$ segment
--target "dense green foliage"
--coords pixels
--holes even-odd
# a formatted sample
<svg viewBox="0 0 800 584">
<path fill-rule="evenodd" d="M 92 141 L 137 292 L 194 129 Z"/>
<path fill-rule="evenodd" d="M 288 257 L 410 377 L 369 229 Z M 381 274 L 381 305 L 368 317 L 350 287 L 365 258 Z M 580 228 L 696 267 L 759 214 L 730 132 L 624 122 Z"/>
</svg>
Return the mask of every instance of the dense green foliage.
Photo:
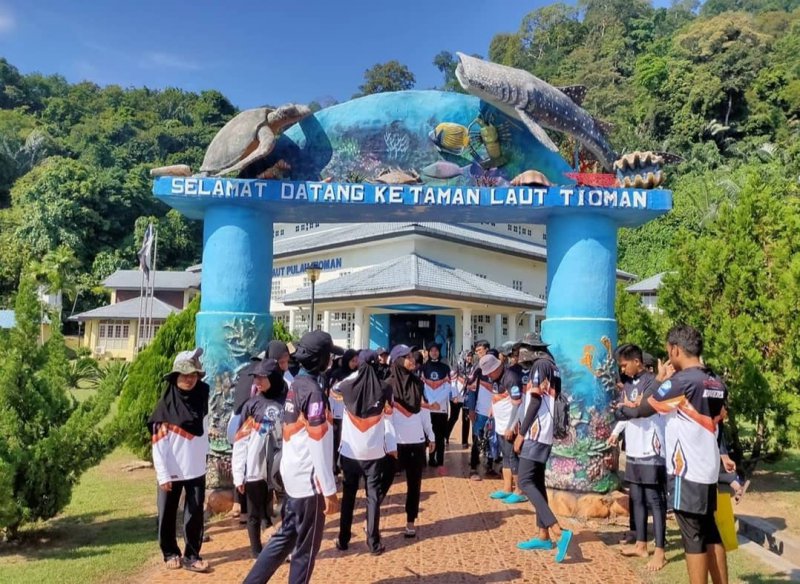
<svg viewBox="0 0 800 584">
<path fill-rule="evenodd" d="M 704 332 L 707 361 L 724 376 L 731 389 L 730 444 L 739 457 L 746 451 L 756 462 L 764 450 L 800 442 L 800 321 L 795 317 L 800 300 L 800 186 L 783 178 L 783 169 L 776 165 L 765 165 L 747 176 L 735 203 L 722 207 L 717 218 L 700 237 L 686 240 L 672 252 L 671 268 L 659 298 L 660 305 L 669 320 L 691 324 Z M 752 429 L 744 435 L 743 427 Z"/>
<path fill-rule="evenodd" d="M 648 309 L 643 306 L 638 295 L 627 293 L 624 287 L 628 284 L 621 283 L 617 286 L 616 303 L 615 309 L 618 328 L 618 345 L 629 343 L 637 345 L 645 351 L 656 357 L 661 357 L 664 352 L 664 335 L 663 324 L 657 315 L 652 314 Z"/>
<path fill-rule="evenodd" d="M 76 272 L 84 275 L 72 280 L 72 291 L 66 294 L 65 306 L 80 293 L 79 310 L 99 301 L 89 293 L 102 279 L 118 268 L 128 267 L 136 261 L 135 251 L 140 242 L 134 238 L 135 227 L 143 231 L 141 217 L 155 218 L 159 224 L 159 268 L 183 268 L 199 260 L 201 239 L 200 224 L 186 220 L 153 198 L 147 169 L 163 164 L 186 163 L 198 168 L 205 149 L 217 130 L 235 113 L 235 108 L 216 90 L 195 94 L 177 90 L 123 89 L 117 86 L 100 87 L 88 82 L 70 85 L 60 76 L 22 75 L 11 65 L 0 58 L 0 178 L 0 305 L 7 304 L 27 263 L 63 246 L 70 248 L 78 261 Z"/>
<path fill-rule="evenodd" d="M 413 88 L 416 82 L 415 77 L 408 67 L 395 60 L 377 64 L 364 72 L 364 84 L 359 87 L 359 93 L 354 96 L 355 97 L 385 92 L 408 90 Z"/>
<path fill-rule="evenodd" d="M 113 437 L 100 423 L 107 414 L 121 387 L 122 377 L 110 374 L 103 377 L 94 396 L 79 404 L 69 395 L 69 373 L 64 342 L 58 328 L 54 328 L 52 338 L 42 346 L 37 345 L 41 309 L 34 293 L 34 281 L 27 277 L 22 280 L 15 304 L 17 326 L 0 340 L 0 426 L 0 531 L 12 537 L 22 522 L 51 518 L 63 509 L 69 501 L 73 487 L 83 472 L 98 462 L 114 445 Z"/>
</svg>

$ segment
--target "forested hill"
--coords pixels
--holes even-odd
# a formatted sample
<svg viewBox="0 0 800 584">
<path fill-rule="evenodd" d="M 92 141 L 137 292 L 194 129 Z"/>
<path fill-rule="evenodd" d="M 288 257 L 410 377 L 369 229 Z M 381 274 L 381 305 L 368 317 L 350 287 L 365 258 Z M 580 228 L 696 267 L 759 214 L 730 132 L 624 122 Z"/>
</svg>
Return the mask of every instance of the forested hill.
<svg viewBox="0 0 800 584">
<path fill-rule="evenodd" d="M 722 207 L 734 203 L 746 175 L 758 167 L 778 167 L 787 181 L 796 181 L 800 170 L 800 0 L 711 0 L 700 7 L 688 1 L 657 9 L 644 0 L 584 0 L 576 6 L 556 3 L 527 14 L 516 33 L 497 33 L 486 53 L 491 60 L 528 70 L 555 85 L 583 84 L 590 88 L 583 107 L 613 125 L 612 141 L 620 152 L 642 149 L 664 150 L 684 156 L 686 163 L 670 169 L 669 187 L 675 191 L 675 212 L 638 230 L 623 232 L 620 238 L 620 267 L 646 277 L 665 268 L 676 233 L 685 238 L 702 232 Z M 90 302 L 90 288 L 115 269 L 132 263 L 138 238 L 151 215 L 160 221 L 159 266 L 181 268 L 199 259 L 200 225 L 185 221 L 152 198 L 147 169 L 157 164 L 188 163 L 197 169 L 207 143 L 236 109 L 220 92 L 189 93 L 174 89 L 159 91 L 67 83 L 61 76 L 24 75 L 0 58 L 0 306 L 16 288 L 20 272 L 25 264 L 49 257 L 51 268 L 70 265 L 84 300 Z M 413 75 L 396 62 L 391 67 L 366 71 L 364 88 L 399 89 L 413 84 Z M 433 59 L 444 75 L 443 89 L 459 90 L 453 76 L 454 58 L 445 50 Z M 398 77 L 394 87 L 392 77 L 375 79 L 389 70 Z"/>
</svg>

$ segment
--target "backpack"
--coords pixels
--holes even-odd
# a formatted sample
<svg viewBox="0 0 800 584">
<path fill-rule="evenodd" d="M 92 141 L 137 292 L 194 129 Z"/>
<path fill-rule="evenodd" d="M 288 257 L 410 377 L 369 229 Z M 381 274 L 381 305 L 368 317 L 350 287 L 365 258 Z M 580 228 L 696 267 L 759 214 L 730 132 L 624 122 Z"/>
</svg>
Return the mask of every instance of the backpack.
<svg viewBox="0 0 800 584">
<path fill-rule="evenodd" d="M 553 438 L 560 440 L 568 436 L 570 425 L 570 402 L 562 390 L 554 399 L 553 416 Z"/>
</svg>

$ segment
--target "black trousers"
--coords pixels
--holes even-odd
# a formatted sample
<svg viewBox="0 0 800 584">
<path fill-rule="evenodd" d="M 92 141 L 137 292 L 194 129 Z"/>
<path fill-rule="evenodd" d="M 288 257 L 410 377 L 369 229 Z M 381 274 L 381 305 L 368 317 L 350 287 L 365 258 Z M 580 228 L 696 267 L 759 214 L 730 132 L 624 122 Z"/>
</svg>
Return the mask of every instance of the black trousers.
<svg viewBox="0 0 800 584">
<path fill-rule="evenodd" d="M 425 463 L 425 457 L 426 447 L 424 443 L 417 444 L 398 444 L 398 462 L 401 469 L 405 471 L 406 476 L 407 490 L 405 509 L 407 518 L 407 522 L 411 523 L 416 521 L 419 511 L 422 476 Z"/>
<path fill-rule="evenodd" d="M 251 551 L 254 557 L 259 555 L 262 549 L 261 536 L 262 522 L 272 525 L 271 516 L 269 510 L 271 494 L 266 481 L 260 480 L 245 483 L 245 494 L 249 511 L 247 523 L 247 529 L 250 543 Z"/>
<path fill-rule="evenodd" d="M 339 453 L 339 449 L 341 441 L 342 431 L 342 426 L 343 422 L 342 419 L 333 418 L 334 442 L 334 449 L 333 453 L 334 461 L 334 474 L 338 474 L 340 469 Z"/>
<path fill-rule="evenodd" d="M 549 506 L 545 483 L 545 477 L 546 463 L 538 462 L 524 458 L 520 458 L 519 463 L 519 472 L 518 479 L 520 488 L 532 503 L 535 509 L 537 518 L 537 526 L 540 528 L 548 528 L 557 523 L 557 520 Z"/>
<path fill-rule="evenodd" d="M 380 506 L 386 495 L 394 474 L 393 465 L 388 456 L 380 459 L 363 461 L 341 456 L 340 460 L 343 474 L 343 487 L 340 520 L 340 525 L 338 538 L 340 543 L 347 547 L 350 541 L 352 532 L 352 523 L 356 497 L 361 478 L 364 477 L 367 502 L 367 532 L 368 544 L 371 551 L 377 551 L 380 547 Z"/>
<path fill-rule="evenodd" d="M 463 409 L 463 403 L 459 402 L 450 402 L 450 412 L 448 422 L 448 428 L 447 433 L 448 439 L 451 434 L 460 414 L 462 419 L 461 438 L 461 444 L 467 444 L 469 440 L 470 428 L 470 422 L 468 417 L 467 410 Z"/>
<path fill-rule="evenodd" d="M 441 466 L 444 464 L 445 442 L 448 435 L 448 415 L 445 413 L 440 413 L 432 412 L 431 415 L 432 428 L 435 436 L 435 451 L 429 455 L 429 462 L 430 466 Z"/>
<path fill-rule="evenodd" d="M 240 513 L 245 514 L 247 513 L 247 499 L 246 494 L 239 493 L 238 489 L 234 489 L 235 499 L 240 505 Z"/>
<path fill-rule="evenodd" d="M 666 536 L 666 485 L 630 483 L 631 514 L 634 522 L 637 542 L 648 542 L 647 529 L 648 506 L 652 512 L 656 548 L 664 548 Z"/>
<path fill-rule="evenodd" d="M 204 517 L 205 475 L 196 478 L 182 481 L 173 481 L 171 491 L 164 491 L 159 488 L 157 497 L 158 519 L 158 530 L 159 544 L 165 561 L 174 556 L 182 556 L 176 540 L 176 526 L 177 512 L 182 491 L 185 491 L 185 501 L 183 517 L 184 521 L 184 538 L 185 544 L 183 556 L 187 559 L 192 560 L 200 558 L 200 553 L 204 531 Z"/>
<path fill-rule="evenodd" d="M 282 511 L 282 523 L 279 529 L 274 533 L 244 580 L 244 584 L 265 584 L 291 553 L 291 561 L 288 584 L 308 584 L 312 576 L 316 557 L 321 544 L 325 520 L 324 511 L 324 499 L 321 494 L 309 497 L 301 498 L 284 497 Z"/>
</svg>

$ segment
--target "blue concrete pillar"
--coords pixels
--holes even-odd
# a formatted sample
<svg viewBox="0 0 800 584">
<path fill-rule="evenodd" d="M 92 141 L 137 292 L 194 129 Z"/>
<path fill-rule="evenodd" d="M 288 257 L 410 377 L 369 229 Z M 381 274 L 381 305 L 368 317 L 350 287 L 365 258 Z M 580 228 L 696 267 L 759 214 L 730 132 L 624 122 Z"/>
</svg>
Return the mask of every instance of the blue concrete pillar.
<svg viewBox="0 0 800 584">
<path fill-rule="evenodd" d="M 542 324 L 542 334 L 561 369 L 563 389 L 571 399 L 572 426 L 569 437 L 555 445 L 548 469 L 548 487 L 584 491 L 605 492 L 616 486 L 615 464 L 606 443 L 612 422 L 609 406 L 613 393 L 615 364 L 612 347 L 616 346 L 617 330 L 614 310 L 615 298 L 617 251 L 617 224 L 611 219 L 594 213 L 555 216 L 547 221 L 548 301 L 545 320 Z"/>
<path fill-rule="evenodd" d="M 269 311 L 272 273 L 273 227 L 272 219 L 265 211 L 220 203 L 207 207 L 204 219 L 204 234 L 201 309 L 196 321 L 196 341 L 204 350 L 203 361 L 206 372 L 206 382 L 211 386 L 209 432 L 211 443 L 207 481 L 208 488 L 232 486 L 230 471 L 230 447 L 226 438 L 226 430 L 233 406 L 234 395 L 233 388 L 238 370 L 255 354 L 263 350 L 271 337 L 272 319 Z"/>
</svg>

